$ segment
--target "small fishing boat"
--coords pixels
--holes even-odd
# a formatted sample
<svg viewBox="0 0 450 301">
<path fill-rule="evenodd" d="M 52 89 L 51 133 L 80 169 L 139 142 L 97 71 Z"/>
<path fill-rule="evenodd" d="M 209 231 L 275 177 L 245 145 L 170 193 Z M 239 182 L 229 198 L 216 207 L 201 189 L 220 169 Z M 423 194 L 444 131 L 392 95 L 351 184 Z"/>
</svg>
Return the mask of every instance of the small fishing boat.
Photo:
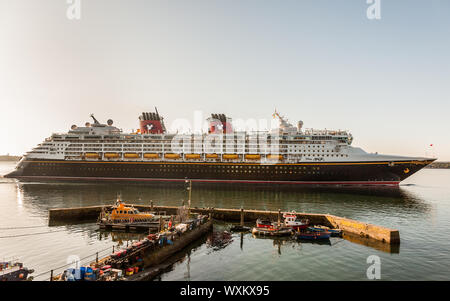
<svg viewBox="0 0 450 301">
<path fill-rule="evenodd" d="M 322 240 L 329 239 L 331 235 L 331 233 L 327 231 L 304 231 L 296 233 L 297 239 L 311 240 L 315 240 L 322 239 Z"/>
<path fill-rule="evenodd" d="M 328 227 L 324 226 L 311 226 L 307 228 L 309 231 L 320 232 L 330 232 L 332 237 L 338 237 L 342 236 L 342 230 L 340 229 L 332 229 Z"/>
<path fill-rule="evenodd" d="M 301 220 L 297 218 L 297 216 L 294 211 L 293 213 L 287 213 L 283 214 L 284 221 L 284 225 L 287 227 L 290 227 L 296 231 L 302 230 L 307 228 L 309 225 L 309 220 L 305 219 Z"/>
<path fill-rule="evenodd" d="M 265 228 L 269 229 L 270 228 L 274 228 L 273 223 L 273 222 L 267 219 L 258 218 L 256 221 L 256 227 L 259 228 Z"/>
<path fill-rule="evenodd" d="M 291 228 L 281 227 L 283 228 L 277 228 L 271 227 L 273 228 L 259 227 L 254 227 L 252 230 L 252 234 L 256 235 L 267 236 L 288 236 L 292 235 L 293 232 Z"/>
</svg>

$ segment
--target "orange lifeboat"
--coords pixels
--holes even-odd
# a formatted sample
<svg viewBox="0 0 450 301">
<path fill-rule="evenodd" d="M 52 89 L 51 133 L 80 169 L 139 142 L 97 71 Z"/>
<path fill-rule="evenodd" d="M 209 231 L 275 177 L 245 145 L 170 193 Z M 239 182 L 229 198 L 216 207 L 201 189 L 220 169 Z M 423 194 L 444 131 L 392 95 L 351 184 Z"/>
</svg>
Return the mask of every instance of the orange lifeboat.
<svg viewBox="0 0 450 301">
<path fill-rule="evenodd" d="M 201 155 L 199 154 L 186 154 L 185 157 L 187 159 L 200 159 L 201 157 Z"/>
<path fill-rule="evenodd" d="M 272 160 L 283 160 L 283 156 L 281 155 L 277 155 L 269 154 L 268 156 L 267 154 L 267 159 Z"/>
<path fill-rule="evenodd" d="M 238 159 L 239 157 L 239 155 L 235 154 L 224 154 L 223 157 L 223 159 L 231 160 L 234 159 Z"/>
<path fill-rule="evenodd" d="M 159 158 L 159 154 L 153 153 L 146 153 L 145 155 L 144 153 L 144 158 L 152 159 L 156 159 Z"/>
<path fill-rule="evenodd" d="M 115 222 L 145 222 L 153 219 L 154 215 L 150 213 L 141 213 L 135 208 L 131 206 L 127 206 L 121 202 L 123 201 L 118 200 L 117 204 L 113 207 L 111 213 L 105 219 Z"/>
<path fill-rule="evenodd" d="M 175 154 L 171 153 L 173 154 L 166 154 L 163 156 L 167 159 L 179 159 L 180 157 L 180 155 L 179 154 Z"/>
<path fill-rule="evenodd" d="M 246 154 L 245 157 L 245 159 L 250 160 L 258 160 L 262 157 L 258 154 Z"/>
<path fill-rule="evenodd" d="M 106 158 L 119 158 L 119 154 L 117 153 L 105 153 L 104 156 Z"/>
<path fill-rule="evenodd" d="M 140 154 L 134 153 L 125 153 L 124 156 L 124 158 L 140 158 Z"/>
<path fill-rule="evenodd" d="M 85 156 L 87 158 L 98 158 L 100 157 L 98 153 L 86 153 Z"/>
<path fill-rule="evenodd" d="M 209 159 L 217 159 L 218 157 L 218 155 L 216 154 L 206 154 L 206 158 Z"/>
</svg>

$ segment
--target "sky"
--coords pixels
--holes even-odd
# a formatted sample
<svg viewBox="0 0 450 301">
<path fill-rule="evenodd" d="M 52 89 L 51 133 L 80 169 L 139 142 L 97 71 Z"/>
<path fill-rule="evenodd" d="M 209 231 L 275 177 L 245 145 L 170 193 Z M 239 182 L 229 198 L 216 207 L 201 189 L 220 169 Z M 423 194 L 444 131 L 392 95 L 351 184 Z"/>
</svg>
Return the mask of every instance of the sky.
<svg viewBox="0 0 450 301">
<path fill-rule="evenodd" d="M 138 116 L 157 107 L 170 130 L 181 120 L 193 121 L 197 113 L 205 119 L 211 113 L 223 113 L 235 120 L 271 120 L 274 108 L 294 124 L 301 119 L 306 128 L 348 129 L 354 137 L 353 145 L 368 151 L 396 155 L 437 157 L 440 161 L 450 161 L 450 0 L 380 0 L 380 19 L 369 19 L 366 12 L 371 5 L 364 0 L 88 0 L 81 0 L 80 19 L 69 19 L 67 12 L 71 5 L 64 0 L 0 0 L 0 154 L 22 155 L 55 132 L 67 132 L 72 124 L 84 125 L 92 112 L 102 123 L 111 118 L 116 126 L 126 131 L 138 128 Z"/>
</svg>

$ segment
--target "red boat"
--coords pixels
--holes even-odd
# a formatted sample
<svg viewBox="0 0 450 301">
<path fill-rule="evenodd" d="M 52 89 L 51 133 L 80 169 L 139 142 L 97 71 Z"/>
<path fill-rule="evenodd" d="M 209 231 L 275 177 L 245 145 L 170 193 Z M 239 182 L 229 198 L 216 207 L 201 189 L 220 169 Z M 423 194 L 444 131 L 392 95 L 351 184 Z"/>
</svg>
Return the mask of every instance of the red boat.
<svg viewBox="0 0 450 301">
<path fill-rule="evenodd" d="M 274 228 L 273 223 L 272 221 L 263 219 L 257 219 L 256 223 L 256 227 L 259 228 L 263 228 L 270 229 Z"/>
<path fill-rule="evenodd" d="M 285 226 L 293 228 L 296 231 L 298 231 L 306 229 L 309 225 L 309 220 L 305 219 L 303 220 L 297 219 L 297 215 L 294 213 L 287 213 L 283 214 Z"/>
</svg>

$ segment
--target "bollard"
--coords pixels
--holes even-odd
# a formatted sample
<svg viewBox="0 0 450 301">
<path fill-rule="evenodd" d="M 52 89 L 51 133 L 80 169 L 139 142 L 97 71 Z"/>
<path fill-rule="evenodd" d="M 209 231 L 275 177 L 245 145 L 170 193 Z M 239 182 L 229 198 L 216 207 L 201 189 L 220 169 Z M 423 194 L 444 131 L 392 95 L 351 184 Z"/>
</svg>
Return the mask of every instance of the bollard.
<svg viewBox="0 0 450 301">
<path fill-rule="evenodd" d="M 53 281 L 53 270 L 51 270 L 50 273 L 50 281 Z"/>
<path fill-rule="evenodd" d="M 96 263 L 98 263 L 98 251 L 96 254 Z"/>
<path fill-rule="evenodd" d="M 282 210 L 278 209 L 278 226 L 280 226 L 281 216 L 281 211 Z"/>
<path fill-rule="evenodd" d="M 153 202 L 151 199 L 150 203 L 150 207 L 152 213 L 153 211 Z"/>
<path fill-rule="evenodd" d="M 243 226 L 244 226 L 244 210 L 241 206 L 241 214 L 240 218 L 241 216 L 240 225 Z"/>
<path fill-rule="evenodd" d="M 112 248 L 112 253 L 114 253 L 115 249 L 115 248 L 114 244 Z"/>
</svg>

